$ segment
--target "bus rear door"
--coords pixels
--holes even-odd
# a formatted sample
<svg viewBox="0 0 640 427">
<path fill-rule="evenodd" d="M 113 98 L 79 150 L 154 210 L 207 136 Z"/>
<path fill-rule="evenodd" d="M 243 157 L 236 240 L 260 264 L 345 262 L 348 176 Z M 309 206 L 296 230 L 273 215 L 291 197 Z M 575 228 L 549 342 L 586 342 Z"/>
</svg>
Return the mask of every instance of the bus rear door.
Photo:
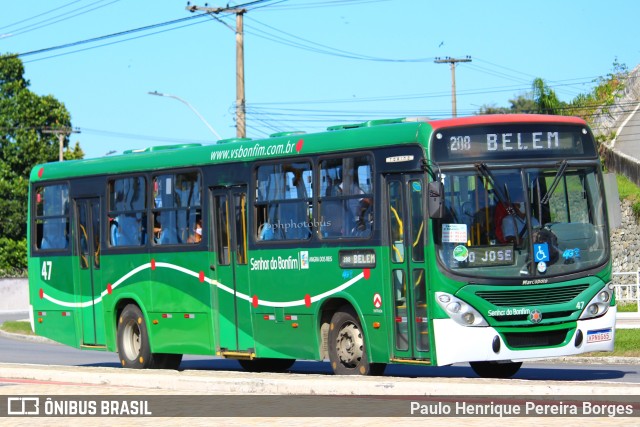
<svg viewBox="0 0 640 427">
<path fill-rule="evenodd" d="M 100 259 L 101 259 L 100 248 L 101 239 L 100 232 L 100 217 L 101 211 L 99 198 L 84 198 L 75 200 L 75 232 L 78 258 L 77 277 L 76 287 L 78 291 L 82 324 L 82 345 L 89 346 L 101 346 L 105 344 L 104 314 L 102 308 L 102 302 L 98 300 L 101 294 L 101 290 L 98 286 L 101 282 Z"/>
<path fill-rule="evenodd" d="M 212 264 L 218 284 L 214 290 L 214 310 L 218 315 L 215 323 L 218 334 L 219 347 L 223 355 L 235 352 L 250 355 L 255 349 L 251 317 L 251 297 L 248 278 L 247 247 L 247 195 L 246 186 L 211 189 L 212 201 L 212 216 L 214 235 L 214 258 Z"/>
<path fill-rule="evenodd" d="M 430 360 L 430 344 L 427 302 L 427 266 L 425 262 L 425 239 L 426 231 L 424 177 L 420 174 L 392 174 L 386 178 L 389 215 L 388 227 L 390 264 L 392 295 L 394 303 L 393 328 L 393 358 L 399 360 Z"/>
</svg>

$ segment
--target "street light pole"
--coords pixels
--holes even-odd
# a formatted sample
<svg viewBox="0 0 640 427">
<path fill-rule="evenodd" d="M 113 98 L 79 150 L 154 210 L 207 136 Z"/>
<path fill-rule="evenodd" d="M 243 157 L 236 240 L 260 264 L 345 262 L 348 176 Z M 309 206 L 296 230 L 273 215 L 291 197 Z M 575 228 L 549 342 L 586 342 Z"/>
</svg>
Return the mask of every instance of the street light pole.
<svg viewBox="0 0 640 427">
<path fill-rule="evenodd" d="M 184 104 L 194 112 L 198 117 L 208 128 L 216 137 L 220 141 L 222 138 L 215 130 L 206 120 L 190 103 L 183 99 L 175 95 L 168 94 L 162 93 L 155 91 L 152 92 L 148 92 L 148 94 L 158 96 L 176 99 Z"/>
</svg>

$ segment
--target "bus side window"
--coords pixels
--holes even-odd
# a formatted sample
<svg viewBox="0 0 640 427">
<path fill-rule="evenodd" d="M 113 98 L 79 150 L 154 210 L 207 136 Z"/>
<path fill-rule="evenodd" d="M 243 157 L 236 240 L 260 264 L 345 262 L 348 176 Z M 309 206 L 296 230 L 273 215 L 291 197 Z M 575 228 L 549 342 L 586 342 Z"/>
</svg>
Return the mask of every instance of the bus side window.
<svg viewBox="0 0 640 427">
<path fill-rule="evenodd" d="M 41 187 L 36 190 L 36 247 L 43 250 L 52 249 L 64 249 L 68 248 L 69 230 L 69 209 L 68 186 L 65 184 Z"/>
<path fill-rule="evenodd" d="M 373 207 L 372 162 L 369 156 L 359 156 L 324 160 L 320 164 L 321 183 L 319 204 L 320 212 L 320 233 L 323 238 L 337 238 L 344 237 L 365 238 L 371 235 L 374 216 Z"/>
<path fill-rule="evenodd" d="M 158 175 L 153 178 L 153 200 L 154 204 L 152 212 L 153 228 L 153 243 L 160 245 L 192 244 L 199 243 L 200 239 L 196 240 L 195 234 L 198 227 L 198 220 L 201 216 L 201 183 L 200 172 L 188 172 L 187 173 Z M 200 233 L 202 233 L 202 226 L 200 226 Z"/>
<path fill-rule="evenodd" d="M 255 210 L 256 214 L 255 233 L 256 239 L 261 241 L 274 240 L 308 240 L 311 236 L 312 175 L 311 165 L 308 161 L 283 164 L 268 164 L 260 166 L 257 171 Z"/>
<path fill-rule="evenodd" d="M 109 227 L 109 242 L 112 247 L 119 246 L 141 246 L 145 244 L 146 240 L 146 224 L 147 216 L 146 209 L 147 205 L 146 200 L 146 179 L 141 176 L 136 177 L 129 177 L 110 180 L 108 184 L 108 210 L 107 215 Z"/>
</svg>

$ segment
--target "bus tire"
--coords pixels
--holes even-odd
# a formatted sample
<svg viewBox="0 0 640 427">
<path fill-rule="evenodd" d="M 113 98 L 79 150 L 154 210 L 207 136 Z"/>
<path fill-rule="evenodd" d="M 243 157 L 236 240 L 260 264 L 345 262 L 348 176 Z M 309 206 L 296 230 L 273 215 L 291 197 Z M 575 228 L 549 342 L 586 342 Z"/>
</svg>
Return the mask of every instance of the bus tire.
<svg viewBox="0 0 640 427">
<path fill-rule="evenodd" d="M 483 378 L 499 378 L 503 379 L 511 377 L 517 373 L 522 365 L 522 362 L 510 362 L 506 363 L 490 362 L 470 362 L 470 366 L 477 375 Z"/>
<path fill-rule="evenodd" d="M 178 370 L 182 360 L 183 354 L 161 353 L 152 353 L 153 364 L 153 368 L 160 369 Z"/>
<path fill-rule="evenodd" d="M 118 353 L 122 366 L 126 368 L 139 369 L 151 368 L 154 366 L 145 319 L 139 307 L 133 304 L 128 304 L 122 311 L 118 321 L 117 334 Z"/>
<path fill-rule="evenodd" d="M 295 363 L 295 359 L 264 358 L 256 358 L 258 359 L 249 360 L 239 359 L 238 362 L 245 371 L 250 372 L 285 372 Z"/>
<path fill-rule="evenodd" d="M 366 349 L 366 345 L 362 328 L 358 317 L 351 307 L 347 307 L 339 310 L 332 317 L 329 328 L 328 341 L 328 349 L 331 366 L 335 375 L 380 375 L 384 370 L 385 364 L 373 363 L 369 363 Z"/>
</svg>

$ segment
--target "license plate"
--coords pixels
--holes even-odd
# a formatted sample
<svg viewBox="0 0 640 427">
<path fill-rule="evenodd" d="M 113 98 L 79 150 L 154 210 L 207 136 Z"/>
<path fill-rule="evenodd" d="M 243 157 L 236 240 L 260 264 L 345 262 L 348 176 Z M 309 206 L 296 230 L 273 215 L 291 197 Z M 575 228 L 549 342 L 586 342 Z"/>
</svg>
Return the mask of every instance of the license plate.
<svg viewBox="0 0 640 427">
<path fill-rule="evenodd" d="M 587 343 L 592 343 L 599 342 L 608 341 L 612 340 L 612 336 L 613 334 L 611 329 L 603 329 L 605 330 L 588 331 L 587 336 Z"/>
</svg>

